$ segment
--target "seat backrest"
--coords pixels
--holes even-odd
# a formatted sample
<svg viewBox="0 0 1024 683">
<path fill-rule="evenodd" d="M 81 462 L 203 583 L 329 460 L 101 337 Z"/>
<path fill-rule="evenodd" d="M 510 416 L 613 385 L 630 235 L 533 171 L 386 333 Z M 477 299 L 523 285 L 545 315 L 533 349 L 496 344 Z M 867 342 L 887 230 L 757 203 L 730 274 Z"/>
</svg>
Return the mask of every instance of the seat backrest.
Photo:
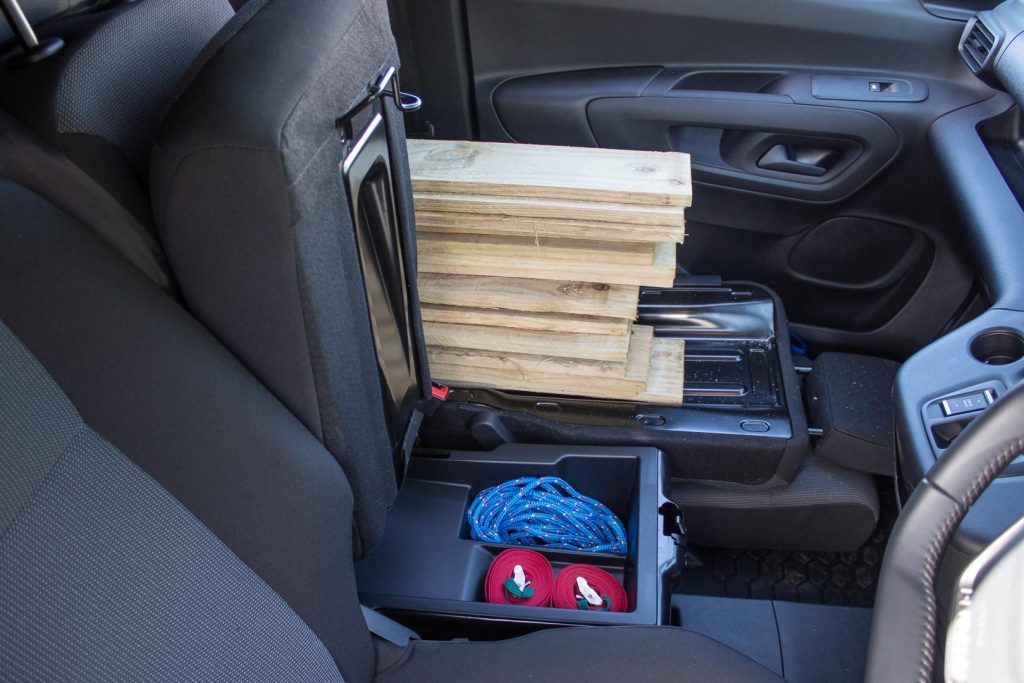
<svg viewBox="0 0 1024 683">
<path fill-rule="evenodd" d="M 398 61 L 385 0 L 250 0 L 213 40 L 186 76 L 182 92 L 164 120 L 154 150 L 151 177 L 155 224 L 186 304 L 303 422 L 341 462 L 355 494 L 357 553 L 365 552 L 379 540 L 398 482 L 355 233 L 339 165 L 344 154 L 337 119 L 367 97 L 371 84 Z M 423 348 L 415 290 L 415 248 L 411 220 L 412 212 L 401 115 L 389 100 L 385 109 L 406 258 L 404 267 L 418 348 Z M 420 384 L 423 392 L 429 391 L 424 362 Z"/>
<path fill-rule="evenodd" d="M 20 0 L 19 5 L 29 23 L 36 25 L 60 15 L 74 10 L 79 6 L 91 4 L 90 0 Z M 4 48 L 16 45 L 16 34 L 8 21 L 0 21 L 0 47 Z"/>
<path fill-rule="evenodd" d="M 374 651 L 357 599 L 352 558 L 352 493 L 337 461 L 234 357 L 168 295 L 72 217 L 15 181 L 0 177 L 0 465 L 0 680 L 332 680 L 365 681 L 373 677 Z"/>
<path fill-rule="evenodd" d="M 4 111 L 0 110 L 0 176 L 12 180 L 42 196 L 83 223 L 163 289 L 173 292 L 173 284 L 161 250 L 153 234 L 97 183 L 64 155 L 43 145 L 33 133 Z"/>
<path fill-rule="evenodd" d="M 38 27 L 39 36 L 59 35 L 66 46 L 52 57 L 37 63 L 2 70 L 0 77 L 0 100 L 6 108 L 50 144 L 64 153 L 125 206 L 140 222 L 151 224 L 148 196 L 148 176 L 151 146 L 160 121 L 188 67 L 212 37 L 234 13 L 229 0 L 136 0 L 68 14 Z"/>
</svg>

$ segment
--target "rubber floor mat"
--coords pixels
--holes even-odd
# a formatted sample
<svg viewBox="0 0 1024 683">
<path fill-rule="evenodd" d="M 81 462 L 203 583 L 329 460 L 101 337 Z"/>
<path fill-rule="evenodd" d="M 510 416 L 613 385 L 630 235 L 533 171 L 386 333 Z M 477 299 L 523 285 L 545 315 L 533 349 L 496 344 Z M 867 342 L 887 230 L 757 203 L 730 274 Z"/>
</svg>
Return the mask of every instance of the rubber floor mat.
<svg viewBox="0 0 1024 683">
<path fill-rule="evenodd" d="M 880 487 L 880 516 L 879 523 L 869 540 L 855 552 L 840 553 L 774 550 L 745 550 L 690 546 L 690 551 L 701 563 L 684 568 L 677 593 L 867 607 L 872 607 L 884 550 L 897 513 L 890 480 L 885 480 Z"/>
</svg>

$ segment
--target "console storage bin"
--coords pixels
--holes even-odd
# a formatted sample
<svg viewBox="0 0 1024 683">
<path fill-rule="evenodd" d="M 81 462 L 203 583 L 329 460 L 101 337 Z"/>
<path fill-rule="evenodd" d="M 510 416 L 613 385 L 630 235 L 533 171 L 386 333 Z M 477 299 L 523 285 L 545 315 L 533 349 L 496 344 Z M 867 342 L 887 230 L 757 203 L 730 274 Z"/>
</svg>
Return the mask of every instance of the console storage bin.
<svg viewBox="0 0 1024 683">
<path fill-rule="evenodd" d="M 512 444 L 487 452 L 454 452 L 438 457 L 415 457 L 411 460 L 408 477 L 389 519 L 382 544 L 357 565 L 357 578 L 363 604 L 386 611 L 442 614 L 472 618 L 547 623 L 630 624 L 660 624 L 668 618 L 669 583 L 676 567 L 676 544 L 665 529 L 677 522 L 675 507 L 665 497 L 662 454 L 654 448 L 578 447 Z M 584 563 L 602 567 L 622 583 L 628 598 L 628 611 L 619 613 L 494 604 L 484 602 L 484 577 L 494 557 L 505 549 L 526 547 L 474 541 L 465 515 L 470 503 L 481 490 L 523 476 L 561 476 L 581 493 L 605 503 L 622 521 L 627 532 L 627 556 L 529 547 L 546 555 L 556 573 L 569 564 Z"/>
</svg>

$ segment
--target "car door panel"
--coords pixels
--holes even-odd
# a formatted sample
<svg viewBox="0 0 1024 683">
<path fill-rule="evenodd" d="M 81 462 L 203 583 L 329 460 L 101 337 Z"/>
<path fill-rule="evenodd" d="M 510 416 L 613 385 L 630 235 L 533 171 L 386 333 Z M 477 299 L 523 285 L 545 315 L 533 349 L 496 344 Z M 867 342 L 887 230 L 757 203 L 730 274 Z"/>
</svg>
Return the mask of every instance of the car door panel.
<svg viewBox="0 0 1024 683">
<path fill-rule="evenodd" d="M 685 151 L 693 157 L 695 204 L 688 212 L 688 243 L 680 252 L 681 264 L 691 273 L 760 281 L 779 290 L 796 329 L 820 348 L 845 348 L 902 357 L 941 332 L 973 294 L 973 277 L 948 191 L 926 144 L 928 128 L 940 115 L 992 95 L 961 63 L 956 48 L 963 22 L 936 17 L 915 0 L 630 0 L 467 0 L 465 19 L 470 46 L 479 137 L 490 140 Z"/>
</svg>

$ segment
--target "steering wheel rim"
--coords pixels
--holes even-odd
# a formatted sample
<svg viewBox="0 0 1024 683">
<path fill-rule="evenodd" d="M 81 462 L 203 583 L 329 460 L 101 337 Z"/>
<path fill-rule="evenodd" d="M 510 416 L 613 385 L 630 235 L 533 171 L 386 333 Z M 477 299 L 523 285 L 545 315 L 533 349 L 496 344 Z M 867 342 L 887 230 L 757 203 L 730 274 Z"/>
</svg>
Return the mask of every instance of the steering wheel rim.
<svg viewBox="0 0 1024 683">
<path fill-rule="evenodd" d="M 1006 466 L 1024 450 L 1024 385 L 1023 381 L 1001 397 L 963 432 L 918 485 L 905 506 L 891 534 L 882 565 L 874 609 L 868 655 L 866 681 L 870 683 L 890 683 L 902 681 L 932 683 L 939 635 L 936 583 L 940 562 L 954 534 L 970 507 Z"/>
</svg>

